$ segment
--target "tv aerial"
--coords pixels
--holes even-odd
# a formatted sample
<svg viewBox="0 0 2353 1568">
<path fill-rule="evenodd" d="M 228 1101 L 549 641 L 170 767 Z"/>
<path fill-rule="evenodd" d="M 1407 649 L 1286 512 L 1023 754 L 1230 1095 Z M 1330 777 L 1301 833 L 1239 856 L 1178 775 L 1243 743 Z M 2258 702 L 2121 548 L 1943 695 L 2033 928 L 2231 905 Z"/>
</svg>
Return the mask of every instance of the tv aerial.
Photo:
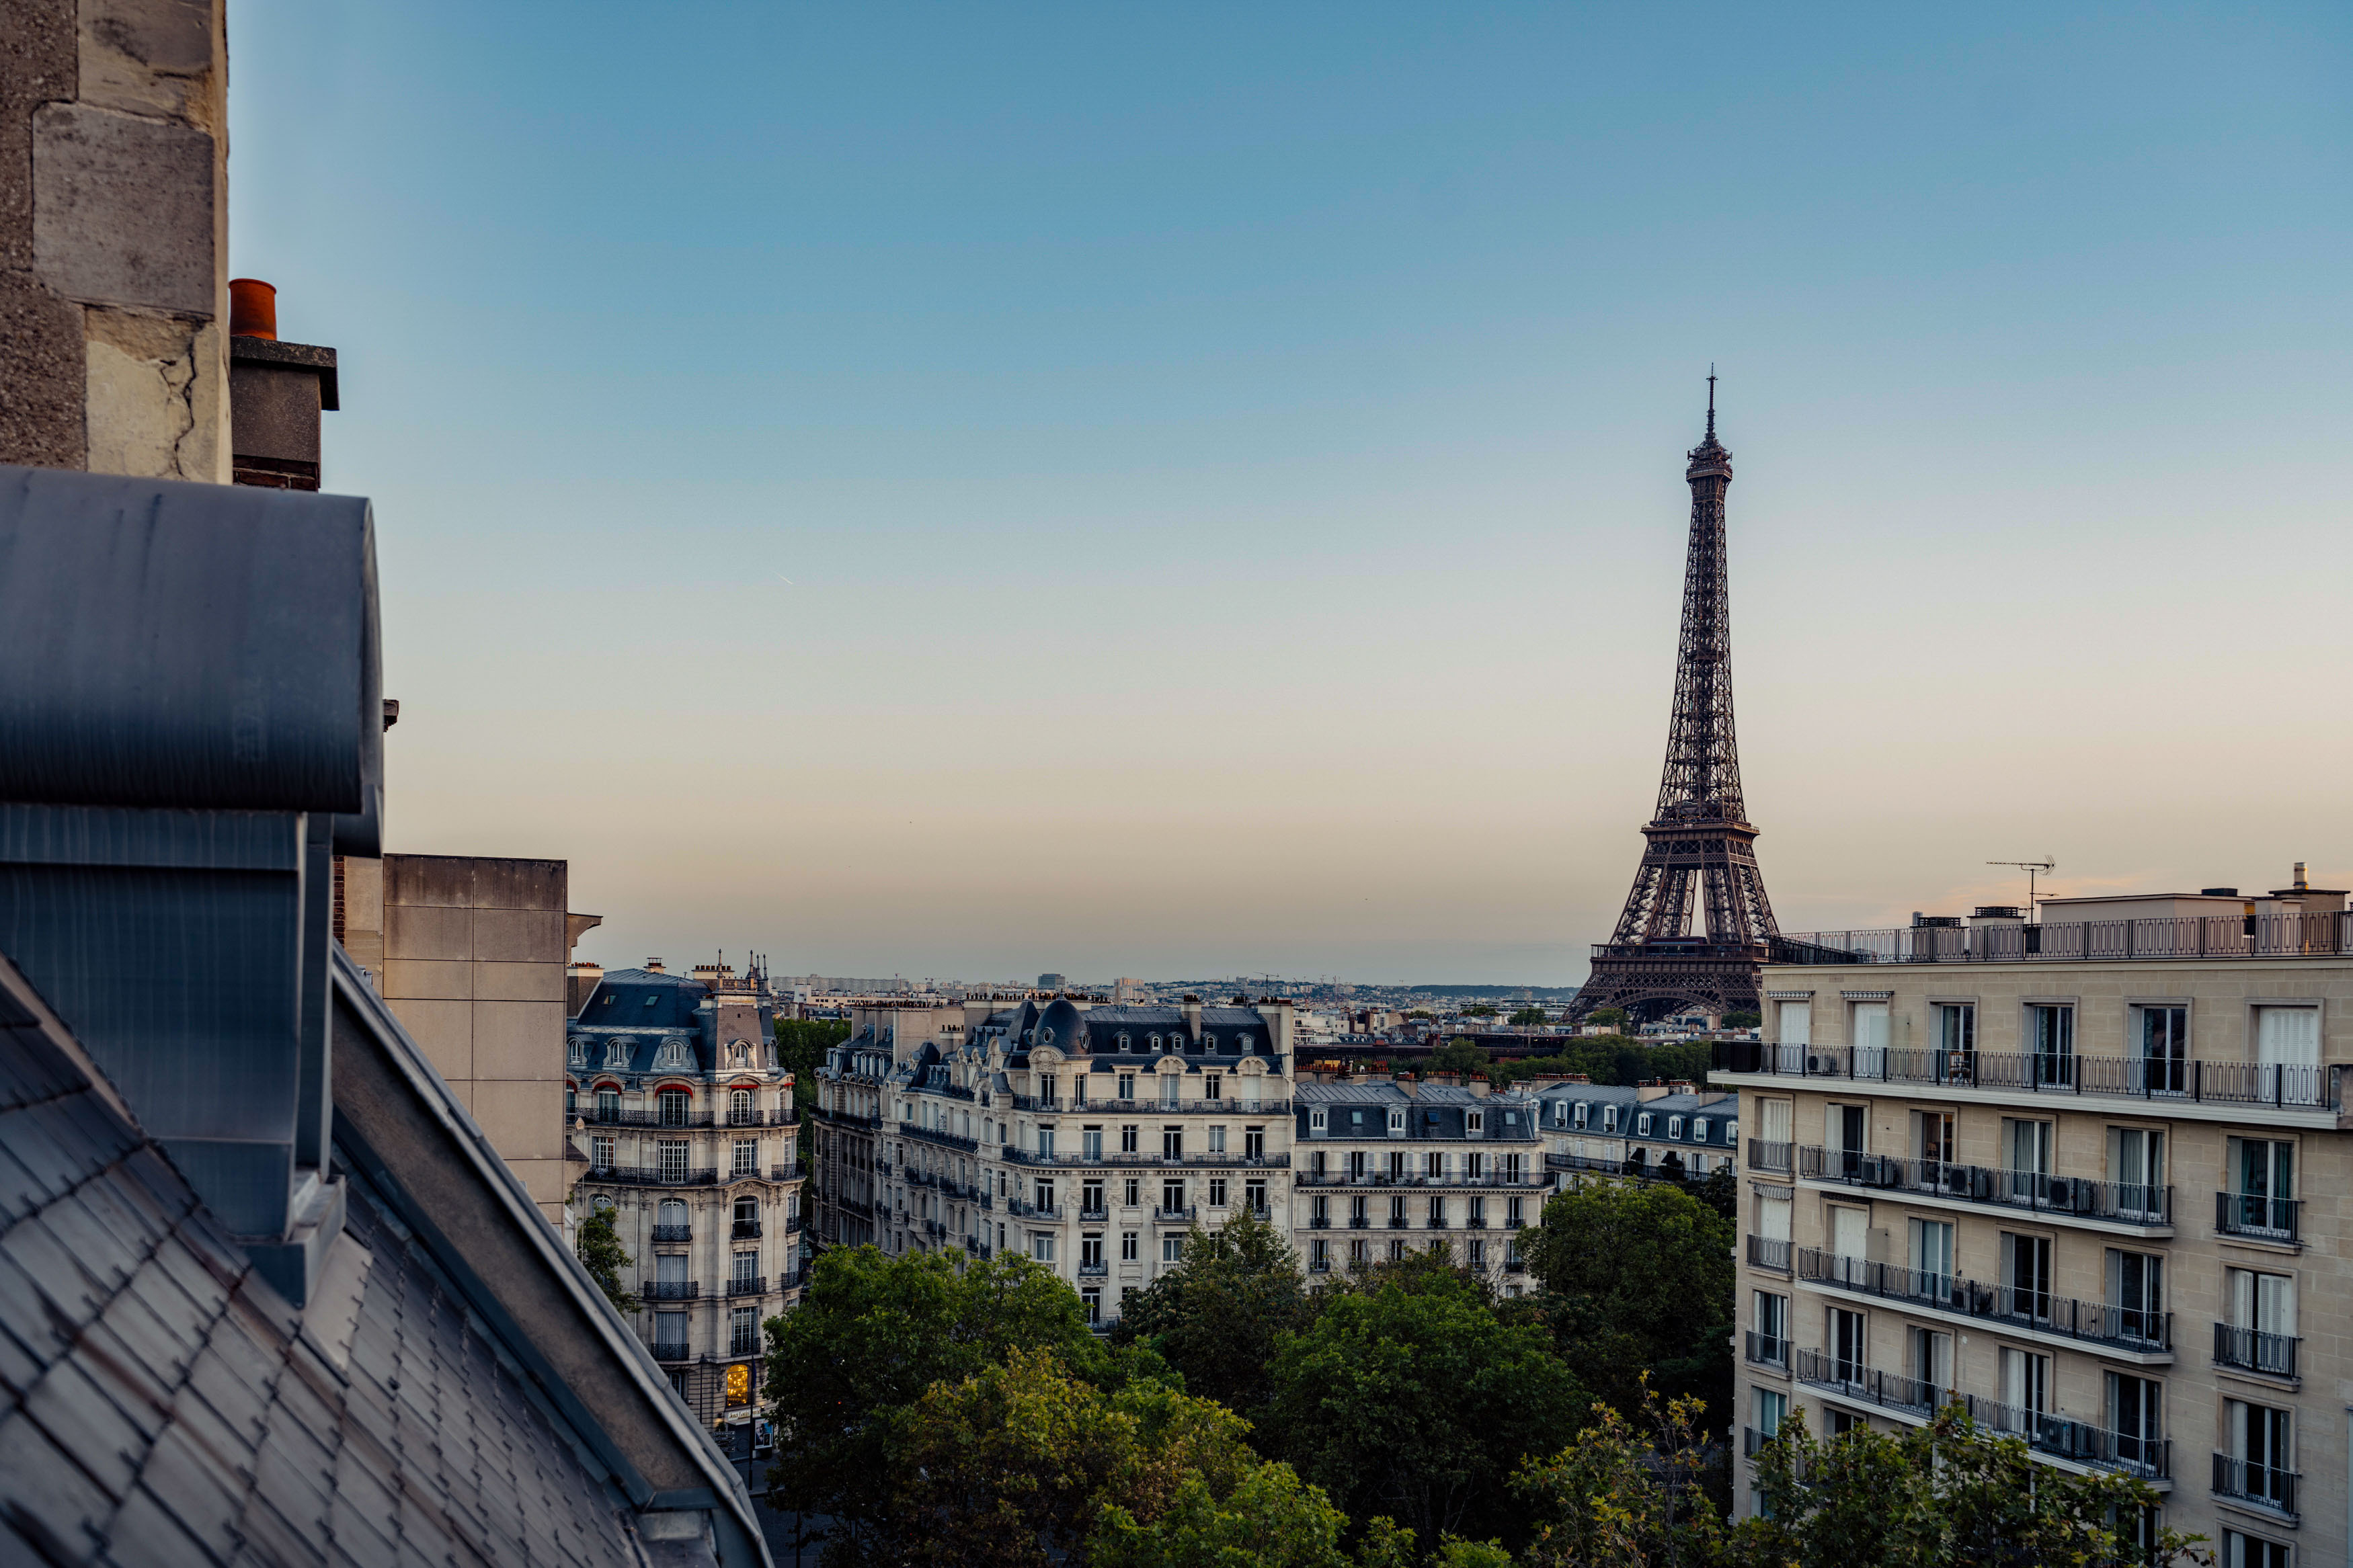
<svg viewBox="0 0 2353 1568">
<path fill-rule="evenodd" d="M 2027 918 L 2031 922 L 2036 918 L 2035 884 L 2037 877 L 2042 874 L 2048 874 L 2055 870 L 2055 858 L 2046 855 L 2042 859 L 2029 861 L 1988 861 L 1988 865 L 2026 869 L 2030 878 L 2030 897 L 2027 908 Z"/>
</svg>

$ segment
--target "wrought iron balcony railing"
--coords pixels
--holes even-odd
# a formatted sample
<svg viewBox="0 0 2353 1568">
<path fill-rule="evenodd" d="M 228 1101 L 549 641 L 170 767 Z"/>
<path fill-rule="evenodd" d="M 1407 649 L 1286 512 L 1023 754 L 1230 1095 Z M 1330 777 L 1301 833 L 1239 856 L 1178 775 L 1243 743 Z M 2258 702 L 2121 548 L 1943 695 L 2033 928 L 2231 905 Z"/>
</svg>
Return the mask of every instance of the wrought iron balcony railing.
<svg viewBox="0 0 2353 1568">
<path fill-rule="evenodd" d="M 1797 1174 L 1807 1180 L 1841 1183 L 1853 1187 L 1920 1194 L 2006 1210 L 2025 1210 L 2058 1218 L 2073 1217 L 2152 1227 L 2171 1226 L 2171 1187 L 1906 1158 L 1807 1145 L 1798 1148 Z"/>
<path fill-rule="evenodd" d="M 1797 1276 L 1810 1282 L 1901 1303 L 1912 1309 L 1982 1320 L 2141 1354 L 2167 1353 L 2171 1351 L 2171 1313 L 2061 1298 L 2045 1291 L 2006 1285 L 1987 1286 L 1960 1277 L 1839 1255 L 1820 1247 L 1797 1248 Z"/>
<path fill-rule="evenodd" d="M 2214 1325 L 2215 1336 L 2213 1358 L 2216 1365 L 2289 1379 L 2296 1378 L 2300 1339 L 2218 1322 Z"/>
<path fill-rule="evenodd" d="M 697 1299 L 699 1295 L 699 1285 L 696 1281 L 657 1280 L 642 1284 L 639 1294 L 647 1300 L 678 1300 Z"/>
<path fill-rule="evenodd" d="M 2218 1452 L 2212 1455 L 2212 1492 L 2242 1503 L 2251 1503 L 2290 1519 L 2296 1517 L 2299 1473 L 2275 1466 L 2238 1458 Z"/>
<path fill-rule="evenodd" d="M 652 1229 L 652 1241 L 656 1244 L 680 1244 L 691 1242 L 691 1226 L 688 1225 L 656 1225 Z"/>
<path fill-rule="evenodd" d="M 2298 1242 L 2301 1201 L 2244 1193 L 2218 1193 L 2216 1227 L 2219 1233 L 2281 1242 Z"/>
<path fill-rule="evenodd" d="M 2340 1104 L 2340 1068 L 2334 1065 L 2192 1059 L 2169 1057 L 2116 1057 L 1928 1048 L 1794 1045 L 1753 1041 L 1717 1041 L 1711 1046 L 1711 1068 L 1718 1072 L 2005 1091 L 2023 1094 L 2135 1099 L 2283 1109 L 2334 1110 Z"/>
</svg>

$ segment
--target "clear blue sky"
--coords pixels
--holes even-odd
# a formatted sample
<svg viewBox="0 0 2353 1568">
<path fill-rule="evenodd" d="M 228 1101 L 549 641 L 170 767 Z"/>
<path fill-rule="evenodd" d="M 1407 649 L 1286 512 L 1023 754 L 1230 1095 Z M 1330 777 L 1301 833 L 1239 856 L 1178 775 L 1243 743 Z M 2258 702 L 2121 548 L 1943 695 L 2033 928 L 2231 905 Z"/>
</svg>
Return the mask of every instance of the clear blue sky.
<svg viewBox="0 0 2353 1568">
<path fill-rule="evenodd" d="M 2056 853 L 2063 889 L 2277 883 L 2294 858 L 2353 877 L 2347 831 L 2348 214 L 2353 16 L 2344 6 L 805 6 L 232 0 L 232 266 L 280 284 L 283 334 L 342 350 L 344 411 L 329 417 L 329 486 L 375 497 L 386 603 L 396 848 L 565 857 L 607 963 L 764 946 L 780 969 L 968 976 L 1342 973 L 1360 979 L 1574 981 L 1625 894 L 1664 743 L 1687 496 L 1680 477 L 1713 360 L 1731 448 L 1735 663 L 1750 809 L 1784 928 L 1872 923 L 2010 892 L 1981 861 Z"/>
</svg>

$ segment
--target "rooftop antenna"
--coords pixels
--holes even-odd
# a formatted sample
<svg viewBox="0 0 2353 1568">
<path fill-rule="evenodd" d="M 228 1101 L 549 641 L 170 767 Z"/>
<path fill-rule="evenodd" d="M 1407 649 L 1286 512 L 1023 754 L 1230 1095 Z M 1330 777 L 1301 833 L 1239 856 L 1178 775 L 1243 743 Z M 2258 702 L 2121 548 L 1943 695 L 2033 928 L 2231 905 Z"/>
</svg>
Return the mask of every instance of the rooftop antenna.
<svg viewBox="0 0 2353 1568">
<path fill-rule="evenodd" d="M 2026 869 L 2030 877 L 2030 898 L 2028 907 L 2028 918 L 2031 922 L 2036 918 L 2037 910 L 2035 901 L 2035 879 L 2039 874 L 2047 874 L 2055 870 L 2055 859 L 2047 855 L 2042 859 L 2035 861 L 1988 861 L 1988 865 Z"/>
<path fill-rule="evenodd" d="M 1709 384 L 1706 433 L 1707 437 L 1712 439 L 1715 435 L 1714 424 L 1715 416 L 1715 394 L 1717 376 L 1712 362 L 1707 380 Z"/>
</svg>

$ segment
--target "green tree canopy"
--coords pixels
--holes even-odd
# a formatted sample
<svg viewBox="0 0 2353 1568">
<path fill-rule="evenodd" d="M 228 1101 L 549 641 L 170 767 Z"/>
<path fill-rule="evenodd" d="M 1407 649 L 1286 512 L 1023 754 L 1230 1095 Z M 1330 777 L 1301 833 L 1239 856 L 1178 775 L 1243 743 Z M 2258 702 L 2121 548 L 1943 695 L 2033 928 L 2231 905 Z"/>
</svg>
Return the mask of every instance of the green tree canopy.
<svg viewBox="0 0 2353 1568">
<path fill-rule="evenodd" d="M 830 1249 L 818 1255 L 806 1295 L 796 1311 L 769 1322 L 768 1387 L 791 1391 L 778 1405 L 776 1462 L 769 1476 L 783 1508 L 833 1517 L 836 1530 L 828 1548 L 856 1555 L 881 1530 L 898 1500 L 903 1426 L 909 1410 L 937 1382 L 959 1383 L 1006 1362 L 1016 1350 L 1046 1352 L 1077 1374 L 1100 1380 L 1111 1375 L 1109 1359 L 1088 1328 L 1081 1300 L 1067 1284 L 1024 1258 L 960 1263 L 961 1255 L 924 1254 L 890 1259 L 871 1247 Z"/>
<path fill-rule="evenodd" d="M 1464 1076 L 1482 1075 L 1488 1071 L 1489 1057 L 1485 1050 L 1465 1038 L 1457 1037 L 1449 1040 L 1435 1049 L 1429 1060 L 1429 1069 L 1433 1072 L 1460 1074 Z"/>
<path fill-rule="evenodd" d="M 1551 1451 L 1575 1426 L 1586 1405 L 1577 1383 L 1535 1327 L 1501 1322 L 1477 1286 L 1451 1269 L 1382 1278 L 1371 1289 L 1332 1291 L 1312 1328 L 1282 1340 L 1272 1369 L 1275 1395 L 1268 1424 L 1276 1450 L 1356 1517 L 1389 1516 L 1427 1542 L 1451 1532 L 1480 1536 L 1517 1534 L 1506 1497 L 1506 1480 L 1524 1456 Z"/>
<path fill-rule="evenodd" d="M 1522 1007 L 1511 1015 L 1509 1023 L 1516 1026 L 1544 1026 L 1549 1020 L 1549 1015 L 1541 1005 L 1530 1005 Z"/>
<path fill-rule="evenodd" d="M 1482 1004 L 1477 1004 L 1461 1009 L 1461 1016 L 1468 1017 L 1491 1018 L 1498 1016 L 1498 1009 L 1492 1005 Z"/>
<path fill-rule="evenodd" d="M 638 1300 L 620 1284 L 620 1270 L 634 1268 L 633 1258 L 618 1237 L 614 1214 L 610 1207 L 593 1207 L 587 1218 L 580 1224 L 575 1236 L 575 1252 L 607 1300 L 620 1312 L 633 1313 L 639 1309 Z"/>
<path fill-rule="evenodd" d="M 1762 1020 L 1762 1013 L 1755 1009 L 1736 1009 L 1728 1012 L 1723 1016 L 1723 1025 L 1728 1028 L 1747 1028 L 1760 1026 Z"/>
<path fill-rule="evenodd" d="M 1586 1021 L 1609 1030 L 1621 1029 L 1629 1021 L 1629 1014 L 1623 1009 L 1612 1006 L 1606 1006 L 1593 1010 L 1587 1017 Z"/>
<path fill-rule="evenodd" d="M 1639 1374 L 1655 1368 L 1664 1393 L 1702 1393 L 1720 1416 L 1729 1414 L 1729 1336 L 1735 1321 L 1732 1222 L 1680 1186 L 1587 1179 L 1548 1200 L 1536 1226 L 1522 1233 L 1521 1251 L 1545 1290 L 1532 1309 L 1545 1316 L 1569 1363 L 1598 1396 L 1623 1410 L 1640 1407 Z"/>
<path fill-rule="evenodd" d="M 1146 1340 L 1184 1377 L 1187 1389 L 1254 1420 L 1271 1396 L 1268 1370 L 1281 1335 L 1304 1328 L 1314 1312 L 1298 1257 L 1273 1226 L 1245 1207 L 1219 1229 L 1193 1228 L 1185 1245 L 1181 1262 L 1126 1301 L 1113 1339 L 1120 1343 Z"/>
</svg>

